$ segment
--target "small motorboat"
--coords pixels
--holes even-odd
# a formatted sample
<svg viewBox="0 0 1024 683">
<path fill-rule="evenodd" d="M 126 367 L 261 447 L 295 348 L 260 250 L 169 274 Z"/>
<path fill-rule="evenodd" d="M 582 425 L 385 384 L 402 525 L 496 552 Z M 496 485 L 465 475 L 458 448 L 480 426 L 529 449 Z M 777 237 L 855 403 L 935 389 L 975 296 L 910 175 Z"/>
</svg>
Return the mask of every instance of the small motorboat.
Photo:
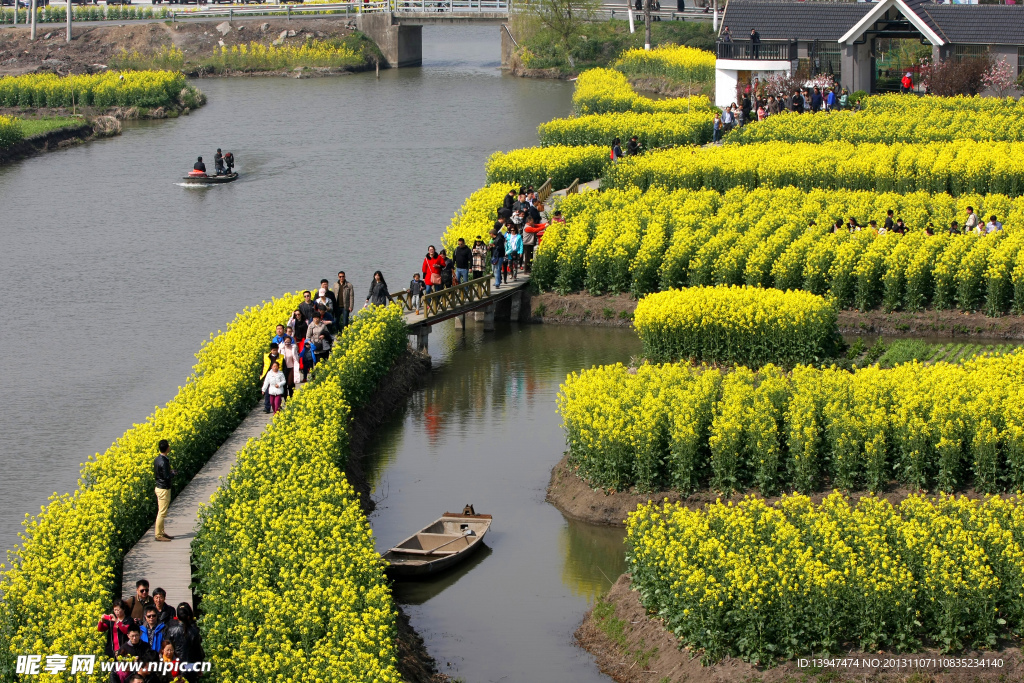
<svg viewBox="0 0 1024 683">
<path fill-rule="evenodd" d="M 227 174 L 213 175 L 209 175 L 200 171 L 191 171 L 187 176 L 183 177 L 183 181 L 187 184 L 217 184 L 228 183 L 238 179 L 238 172 L 232 172 Z"/>
<path fill-rule="evenodd" d="M 492 515 L 477 515 L 472 505 L 467 505 L 461 513 L 445 513 L 442 517 L 389 550 L 383 556 L 388 563 L 387 574 L 395 578 L 408 578 L 421 577 L 442 571 L 461 562 L 483 545 L 482 541 L 492 522 Z"/>
</svg>

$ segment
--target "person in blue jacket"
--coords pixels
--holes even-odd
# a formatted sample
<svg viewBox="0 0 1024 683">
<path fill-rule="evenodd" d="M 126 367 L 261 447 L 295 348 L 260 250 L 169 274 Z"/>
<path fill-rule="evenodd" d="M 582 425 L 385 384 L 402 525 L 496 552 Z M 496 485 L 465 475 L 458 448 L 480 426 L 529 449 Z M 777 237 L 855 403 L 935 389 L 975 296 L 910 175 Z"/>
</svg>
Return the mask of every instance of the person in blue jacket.
<svg viewBox="0 0 1024 683">
<path fill-rule="evenodd" d="M 160 652 L 164 637 L 165 624 L 160 622 L 157 609 L 153 606 L 150 606 L 146 609 L 144 622 L 141 627 L 141 633 L 142 641 L 148 644 L 151 649 L 156 652 Z"/>
</svg>

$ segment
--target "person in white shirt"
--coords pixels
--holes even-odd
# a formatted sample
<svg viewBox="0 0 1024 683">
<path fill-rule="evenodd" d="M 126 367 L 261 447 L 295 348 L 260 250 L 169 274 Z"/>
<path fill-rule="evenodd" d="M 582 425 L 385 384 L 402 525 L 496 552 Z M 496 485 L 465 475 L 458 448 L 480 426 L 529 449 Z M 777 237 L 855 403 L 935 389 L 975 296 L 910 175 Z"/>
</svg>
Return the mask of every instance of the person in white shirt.
<svg viewBox="0 0 1024 683">
<path fill-rule="evenodd" d="M 272 412 L 276 414 L 281 408 L 282 397 L 285 391 L 286 383 L 286 379 L 284 373 L 280 371 L 280 366 L 278 362 L 274 361 L 264 380 L 261 393 L 270 395 L 270 401 Z"/>
</svg>

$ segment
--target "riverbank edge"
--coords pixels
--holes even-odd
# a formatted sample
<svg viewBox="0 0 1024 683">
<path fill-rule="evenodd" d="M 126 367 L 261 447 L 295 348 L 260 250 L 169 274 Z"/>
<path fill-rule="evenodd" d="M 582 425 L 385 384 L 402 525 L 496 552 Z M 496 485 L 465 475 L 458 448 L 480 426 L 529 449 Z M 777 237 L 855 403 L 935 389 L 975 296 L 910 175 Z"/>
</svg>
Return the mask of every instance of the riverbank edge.
<svg viewBox="0 0 1024 683">
<path fill-rule="evenodd" d="M 103 118 L 111 118 L 115 125 L 105 122 L 87 121 L 78 126 L 73 126 L 61 128 L 28 138 L 10 147 L 0 150 L 0 166 L 40 154 L 51 152 L 79 145 L 92 140 L 118 135 L 121 131 L 120 123 L 110 117 Z"/>
<path fill-rule="evenodd" d="M 368 516 L 376 506 L 370 496 L 371 488 L 364 467 L 368 449 L 380 425 L 405 404 L 409 396 L 430 373 L 432 364 L 429 356 L 409 349 L 397 359 L 377 387 L 373 395 L 364 407 L 354 412 L 350 424 L 349 456 L 345 471 L 346 477 L 359 496 L 362 510 Z M 426 649 L 423 639 L 413 628 L 403 609 L 396 602 L 397 652 L 397 669 L 403 680 L 409 683 L 443 683 L 450 680 L 446 675 L 437 672 L 436 662 Z"/>
<path fill-rule="evenodd" d="M 640 94 L 668 97 L 685 97 L 702 93 L 700 88 L 694 89 L 691 84 L 674 81 L 667 77 L 631 77 L 627 75 L 627 80 L 636 92 Z M 563 71 L 557 67 L 553 67 L 541 69 L 531 69 L 523 66 L 518 58 L 514 58 L 511 65 L 504 68 L 514 77 L 544 80 L 575 80 L 581 72 L 577 70 Z M 612 68 L 608 66 L 592 68 Z"/>
<path fill-rule="evenodd" d="M 992 658 L 995 653 L 1004 660 L 1004 666 L 1000 668 L 940 671 L 935 667 L 917 667 L 904 673 L 887 671 L 884 667 L 864 667 L 845 669 L 799 668 L 794 660 L 766 669 L 734 657 L 728 657 L 710 666 L 701 665 L 700 653 L 682 647 L 673 633 L 666 629 L 660 618 L 647 612 L 641 603 L 639 593 L 631 588 L 629 575 L 624 573 L 586 615 L 574 635 L 579 646 L 593 655 L 601 671 L 619 683 L 672 683 L 697 680 L 707 683 L 787 683 L 798 680 L 810 683 L 838 683 L 870 681 L 874 683 L 966 683 L 1019 680 L 1024 673 L 1024 660 L 1020 647 L 1007 645 L 994 651 L 971 651 L 948 656 L 960 658 Z M 892 656 L 914 659 L 927 659 L 945 656 L 933 649 L 912 653 L 866 653 L 851 648 L 837 657 L 885 659 Z"/>
<path fill-rule="evenodd" d="M 545 499 L 565 516 L 575 520 L 595 525 L 625 527 L 626 516 L 640 505 L 653 501 L 678 503 L 694 511 L 717 501 L 738 503 L 746 497 L 760 498 L 770 505 L 778 502 L 782 496 L 764 497 L 752 490 L 723 495 L 709 489 L 703 489 L 685 497 L 672 490 L 663 490 L 641 494 L 633 489 L 622 491 L 609 491 L 594 488 L 577 474 L 576 470 L 569 462 L 569 455 L 567 451 L 558 463 L 552 468 Z M 848 496 L 853 500 L 872 495 L 885 500 L 895 507 L 908 497 L 919 492 L 904 486 L 893 486 L 885 491 L 873 494 L 866 490 L 849 492 Z M 957 491 L 956 495 L 982 501 L 986 495 L 971 489 Z M 820 504 L 832 491 L 822 490 L 808 496 L 815 505 Z M 925 492 L 928 497 L 939 496 L 934 492 Z M 784 495 L 795 495 L 794 491 Z"/>
<path fill-rule="evenodd" d="M 989 317 L 982 313 L 968 313 L 953 309 L 943 310 L 932 309 L 916 312 L 872 310 L 864 312 L 849 309 L 838 311 L 838 326 L 840 334 L 851 335 L 897 337 L 915 337 L 926 336 L 953 340 L 990 339 L 1024 340 L 1024 316 L 1016 315 Z M 583 292 L 563 295 L 547 291 L 531 297 L 531 320 L 538 323 L 614 327 L 629 327 L 638 301 L 628 294 L 609 294 L 596 296 Z"/>
</svg>

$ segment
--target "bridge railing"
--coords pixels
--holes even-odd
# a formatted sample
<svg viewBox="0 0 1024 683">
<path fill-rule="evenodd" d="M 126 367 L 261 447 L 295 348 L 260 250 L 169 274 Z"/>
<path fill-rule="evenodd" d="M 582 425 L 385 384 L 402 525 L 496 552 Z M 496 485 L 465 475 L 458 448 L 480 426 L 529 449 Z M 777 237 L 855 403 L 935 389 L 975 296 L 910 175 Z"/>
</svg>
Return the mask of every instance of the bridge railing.
<svg viewBox="0 0 1024 683">
<path fill-rule="evenodd" d="M 237 16 L 254 15 L 280 15 L 287 16 L 305 14 L 353 14 L 359 12 L 359 2 L 354 2 L 307 5 L 281 4 L 249 6 L 220 6 L 201 9 L 175 9 L 170 14 L 171 20 L 188 17 L 213 17 L 226 16 L 230 18 Z"/>
<path fill-rule="evenodd" d="M 418 13 L 437 12 L 456 12 L 460 13 L 479 12 L 509 12 L 509 0 L 361 0 L 358 4 L 361 12 L 414 12 Z"/>
<path fill-rule="evenodd" d="M 565 195 L 567 196 L 579 193 L 579 180 L 577 177 L 565 190 Z"/>
<path fill-rule="evenodd" d="M 491 294 L 491 277 L 485 276 L 464 283 L 422 296 L 420 308 L 424 311 L 424 319 L 429 320 L 456 309 L 488 298 Z M 408 313 L 417 311 L 412 304 L 412 295 L 408 289 L 397 292 L 391 295 L 392 301 L 403 306 L 404 311 Z"/>
</svg>

